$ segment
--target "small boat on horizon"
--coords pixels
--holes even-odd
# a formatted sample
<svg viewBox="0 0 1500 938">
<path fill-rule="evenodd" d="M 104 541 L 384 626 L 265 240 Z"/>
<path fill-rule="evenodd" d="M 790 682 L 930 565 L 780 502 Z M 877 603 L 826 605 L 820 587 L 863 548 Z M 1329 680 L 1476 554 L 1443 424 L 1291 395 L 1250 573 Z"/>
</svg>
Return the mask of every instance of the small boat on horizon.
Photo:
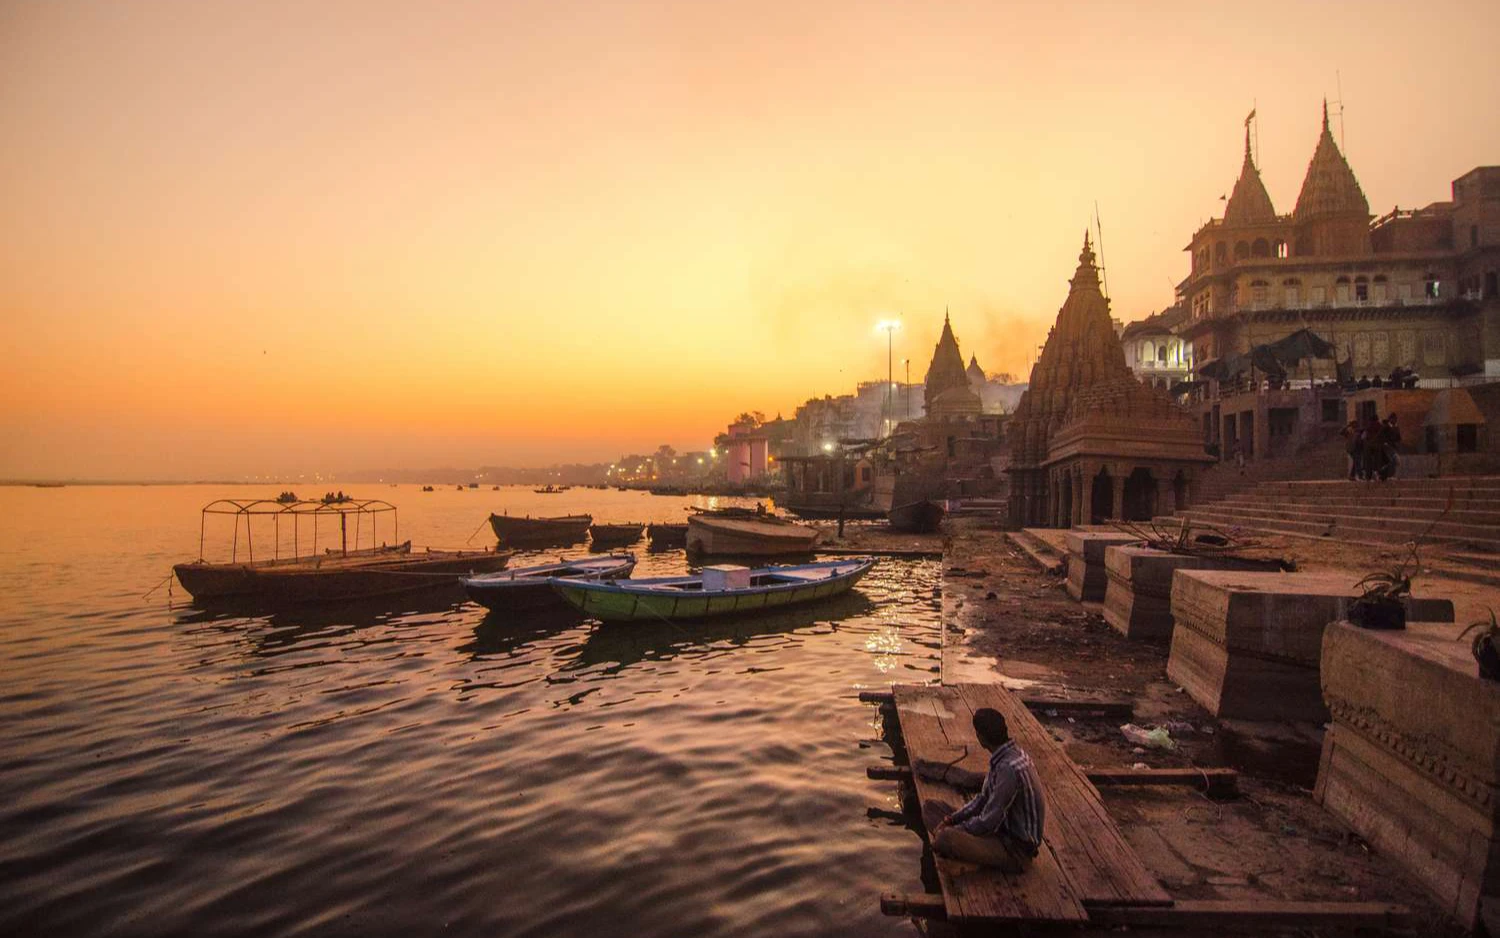
<svg viewBox="0 0 1500 938">
<path fill-rule="evenodd" d="M 583 540 L 593 522 L 592 516 L 587 514 L 552 517 L 542 517 L 499 515 L 491 513 L 490 524 L 498 540 L 505 546 L 553 546 L 574 543 Z"/>
<path fill-rule="evenodd" d="M 611 580 L 629 577 L 636 563 L 635 555 L 628 553 L 545 564 L 486 574 L 464 579 L 463 587 L 470 598 L 492 610 L 503 612 L 521 611 L 562 603 L 561 599 L 550 587 L 550 579 Z"/>
<path fill-rule="evenodd" d="M 606 622 L 689 620 L 762 611 L 829 598 L 847 592 L 875 565 L 875 559 L 864 558 L 755 569 L 735 566 L 706 567 L 700 576 L 665 577 L 613 582 L 593 582 L 553 579 L 550 587 L 578 611 Z"/>
</svg>

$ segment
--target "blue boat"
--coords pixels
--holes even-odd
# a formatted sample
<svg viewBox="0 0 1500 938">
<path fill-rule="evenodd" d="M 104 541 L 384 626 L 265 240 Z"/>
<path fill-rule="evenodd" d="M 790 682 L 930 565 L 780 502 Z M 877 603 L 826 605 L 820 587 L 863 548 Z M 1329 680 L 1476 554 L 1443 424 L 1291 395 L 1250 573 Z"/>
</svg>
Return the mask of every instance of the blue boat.
<svg viewBox="0 0 1500 938">
<path fill-rule="evenodd" d="M 551 579 L 550 587 L 581 612 L 604 621 L 670 621 L 747 613 L 779 608 L 831 597 L 846 592 L 876 564 L 874 559 L 849 559 L 800 565 L 776 566 L 754 569 L 737 566 L 713 566 L 704 568 L 701 575 L 642 579 L 625 582 L 609 582 Z"/>
<path fill-rule="evenodd" d="M 548 586 L 552 579 L 573 580 L 610 580 L 629 577 L 636 563 L 636 556 L 630 552 L 513 569 L 467 578 L 462 581 L 463 587 L 471 599 L 493 610 L 507 612 L 532 609 L 558 603 L 558 597 Z"/>
</svg>

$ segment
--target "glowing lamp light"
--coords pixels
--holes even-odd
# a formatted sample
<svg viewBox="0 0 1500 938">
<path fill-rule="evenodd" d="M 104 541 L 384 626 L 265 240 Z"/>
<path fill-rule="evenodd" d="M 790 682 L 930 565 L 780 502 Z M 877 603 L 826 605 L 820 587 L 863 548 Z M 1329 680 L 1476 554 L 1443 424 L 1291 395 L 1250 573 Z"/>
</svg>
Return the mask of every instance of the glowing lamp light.
<svg viewBox="0 0 1500 938">
<path fill-rule="evenodd" d="M 877 322 L 876 331 L 890 333 L 900 328 L 901 324 L 899 320 L 889 319 Z"/>
<path fill-rule="evenodd" d="M 834 444 L 831 442 L 826 442 L 821 446 L 825 452 L 832 452 L 834 448 Z"/>
</svg>

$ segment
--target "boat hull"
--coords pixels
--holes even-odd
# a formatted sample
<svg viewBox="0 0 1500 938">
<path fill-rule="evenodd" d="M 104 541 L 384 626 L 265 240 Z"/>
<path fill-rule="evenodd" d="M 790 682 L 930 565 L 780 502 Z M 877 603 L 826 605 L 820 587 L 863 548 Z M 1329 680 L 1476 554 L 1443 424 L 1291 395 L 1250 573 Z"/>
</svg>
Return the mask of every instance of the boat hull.
<svg viewBox="0 0 1500 938">
<path fill-rule="evenodd" d="M 550 586 L 551 572 L 564 565 L 552 564 L 526 570 L 515 570 L 513 576 L 468 578 L 463 581 L 464 590 L 472 600 L 494 611 L 509 613 L 566 605 L 561 598 Z M 637 563 L 633 555 L 625 554 L 616 558 L 618 562 L 607 566 L 595 561 L 594 568 L 585 573 L 560 574 L 561 578 L 587 580 L 612 580 L 628 578 Z"/>
<path fill-rule="evenodd" d="M 553 579 L 551 586 L 564 600 L 584 614 L 608 622 L 691 620 L 754 613 L 817 601 L 840 595 L 851 589 L 873 565 L 873 561 L 843 562 L 849 571 L 811 582 L 714 592 L 699 590 L 678 592 L 652 589 L 647 585 L 582 583 Z"/>
<path fill-rule="evenodd" d="M 396 559 L 378 558 L 364 559 L 326 558 L 316 561 L 265 565 L 188 563 L 173 567 L 181 586 L 199 603 L 247 602 L 269 605 L 288 605 L 358 600 L 443 589 L 457 590 L 463 577 L 505 569 L 510 554 L 496 551 L 456 551 L 415 554 Z"/>
<path fill-rule="evenodd" d="M 592 516 L 584 515 L 544 518 L 517 517 L 491 514 L 490 519 L 492 529 L 500 543 L 506 546 L 549 546 L 576 543 L 584 539 L 592 523 Z"/>
<path fill-rule="evenodd" d="M 690 519 L 686 543 L 687 551 L 697 554 L 752 558 L 810 554 L 819 536 L 816 529 L 795 524 L 736 518 L 718 518 L 700 516 Z"/>
<path fill-rule="evenodd" d="M 622 525 L 594 525 L 589 528 L 591 544 L 594 549 L 601 549 L 613 547 L 623 547 L 632 545 L 639 541 L 645 528 L 645 524 L 626 524 Z"/>
<path fill-rule="evenodd" d="M 892 529 L 904 533 L 931 533 L 937 531 L 945 512 L 943 506 L 928 500 L 894 507 L 889 512 L 889 523 Z"/>
</svg>

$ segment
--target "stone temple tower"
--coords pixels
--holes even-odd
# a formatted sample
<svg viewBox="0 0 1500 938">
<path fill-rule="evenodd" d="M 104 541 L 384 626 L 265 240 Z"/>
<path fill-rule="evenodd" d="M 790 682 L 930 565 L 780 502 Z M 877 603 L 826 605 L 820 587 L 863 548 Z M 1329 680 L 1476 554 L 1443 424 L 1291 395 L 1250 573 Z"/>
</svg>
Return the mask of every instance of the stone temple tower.
<svg viewBox="0 0 1500 938">
<path fill-rule="evenodd" d="M 1192 418 L 1163 391 L 1141 383 L 1129 368 L 1111 320 L 1108 301 L 1102 294 L 1094 253 L 1087 234 L 1070 290 L 1031 374 L 1029 387 L 1011 419 L 1007 433 L 1011 451 L 1010 516 L 1017 526 L 1085 524 L 1097 517 L 1147 516 L 1186 495 L 1186 474 L 1207 461 Z M 1178 487 L 1162 498 L 1162 484 Z"/>
<path fill-rule="evenodd" d="M 933 413 L 938 399 L 945 392 L 960 388 L 968 389 L 969 382 L 959 347 L 946 312 L 945 322 L 924 381 L 924 409 L 929 415 Z"/>
</svg>

